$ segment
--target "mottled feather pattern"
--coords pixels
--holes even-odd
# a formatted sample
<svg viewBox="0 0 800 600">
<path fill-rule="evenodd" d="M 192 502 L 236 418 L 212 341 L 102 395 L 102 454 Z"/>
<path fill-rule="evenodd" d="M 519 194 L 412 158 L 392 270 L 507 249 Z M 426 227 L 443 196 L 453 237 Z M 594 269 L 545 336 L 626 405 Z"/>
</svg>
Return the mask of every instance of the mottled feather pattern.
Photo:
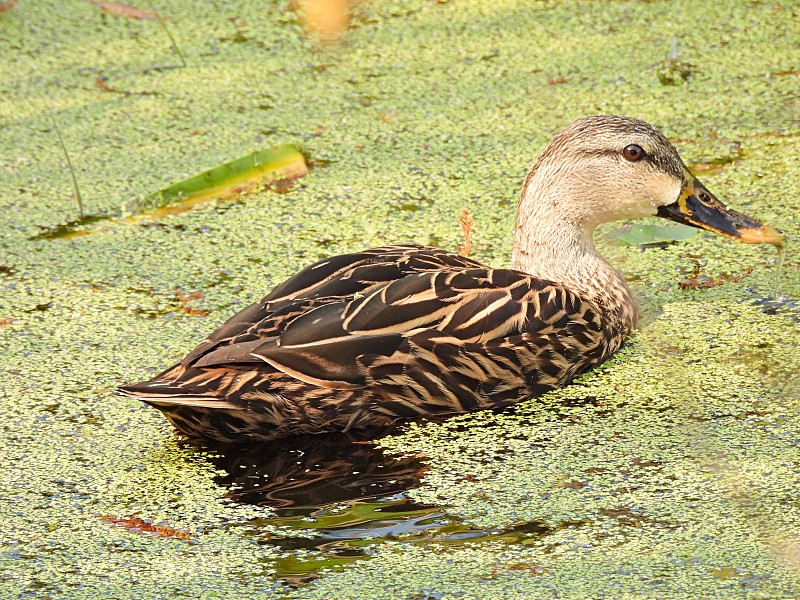
<svg viewBox="0 0 800 600">
<path fill-rule="evenodd" d="M 488 268 L 473 260 L 432 248 L 408 245 L 377 248 L 316 262 L 274 289 L 268 296 L 235 315 L 177 364 L 151 381 L 124 387 L 122 392 L 148 402 L 163 411 L 176 428 L 189 436 L 214 438 L 223 441 L 266 440 L 297 433 L 385 427 L 398 418 L 465 412 L 484 408 L 503 407 L 560 386 L 610 356 L 623 337 L 600 318 L 596 306 L 564 288 L 517 271 Z"/>
</svg>

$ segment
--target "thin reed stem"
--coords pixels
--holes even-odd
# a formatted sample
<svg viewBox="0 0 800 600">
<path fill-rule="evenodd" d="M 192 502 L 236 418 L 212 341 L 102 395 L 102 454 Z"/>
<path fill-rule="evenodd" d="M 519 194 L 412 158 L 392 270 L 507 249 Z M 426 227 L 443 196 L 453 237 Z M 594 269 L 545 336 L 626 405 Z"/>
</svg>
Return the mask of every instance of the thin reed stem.
<svg viewBox="0 0 800 600">
<path fill-rule="evenodd" d="M 169 39 L 174 50 L 179 57 L 184 68 L 188 66 L 185 58 L 166 25 L 163 18 L 154 6 L 152 0 L 148 0 L 148 3 L 152 11 L 155 15 L 161 27 Z"/>
<path fill-rule="evenodd" d="M 45 107 L 55 130 L 70 172 L 76 199 L 78 204 L 80 218 L 84 218 L 84 206 L 75 171 L 68 151 L 64 141 L 57 122 L 46 98 L 44 98 Z"/>
</svg>

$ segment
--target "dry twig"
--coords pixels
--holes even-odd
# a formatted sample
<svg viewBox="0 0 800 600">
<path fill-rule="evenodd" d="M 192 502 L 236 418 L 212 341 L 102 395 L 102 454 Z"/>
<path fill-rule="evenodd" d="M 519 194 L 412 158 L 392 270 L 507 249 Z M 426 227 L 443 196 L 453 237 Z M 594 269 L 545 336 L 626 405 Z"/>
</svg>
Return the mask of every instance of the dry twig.
<svg viewBox="0 0 800 600">
<path fill-rule="evenodd" d="M 473 236 L 472 231 L 474 220 L 472 213 L 469 209 L 463 209 L 459 219 L 464 240 L 464 244 L 457 244 L 457 253 L 462 256 L 468 257 L 472 253 L 473 245 Z"/>
<path fill-rule="evenodd" d="M 720 286 L 726 283 L 738 282 L 749 276 L 756 267 L 748 267 L 740 275 L 733 275 L 716 280 L 700 274 L 700 265 L 698 261 L 693 260 L 694 269 L 692 274 L 688 280 L 677 283 L 681 289 L 692 288 L 711 288 Z"/>
</svg>

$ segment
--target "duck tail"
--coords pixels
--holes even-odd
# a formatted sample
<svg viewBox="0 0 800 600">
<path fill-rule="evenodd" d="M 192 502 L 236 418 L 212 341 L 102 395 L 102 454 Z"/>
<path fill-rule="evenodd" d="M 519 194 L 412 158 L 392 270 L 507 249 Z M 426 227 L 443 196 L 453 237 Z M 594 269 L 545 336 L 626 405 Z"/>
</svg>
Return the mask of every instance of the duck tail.
<svg viewBox="0 0 800 600">
<path fill-rule="evenodd" d="M 235 410 L 242 409 L 241 405 L 232 403 L 216 395 L 213 389 L 200 389 L 201 386 L 192 385 L 191 379 L 187 382 L 185 377 L 187 368 L 181 364 L 177 364 L 150 380 L 120 386 L 116 391 L 121 395 L 142 401 L 163 411 L 167 411 L 179 407 L 211 408 Z"/>
<path fill-rule="evenodd" d="M 173 382 L 156 379 L 122 386 L 117 389 L 118 393 L 123 396 L 137 399 L 161 410 L 165 411 L 178 406 L 204 408 L 227 409 L 231 410 L 242 409 L 243 407 L 212 395 L 200 395 L 181 387 Z"/>
<path fill-rule="evenodd" d="M 267 432 L 257 438 L 252 435 L 252 418 L 244 406 L 216 396 L 199 394 L 194 390 L 184 388 L 174 381 L 154 379 L 120 387 L 117 392 L 124 396 L 137 399 L 159 410 L 177 431 L 189 438 L 197 440 L 213 440 L 224 443 L 247 441 L 254 439 L 267 438 Z"/>
</svg>

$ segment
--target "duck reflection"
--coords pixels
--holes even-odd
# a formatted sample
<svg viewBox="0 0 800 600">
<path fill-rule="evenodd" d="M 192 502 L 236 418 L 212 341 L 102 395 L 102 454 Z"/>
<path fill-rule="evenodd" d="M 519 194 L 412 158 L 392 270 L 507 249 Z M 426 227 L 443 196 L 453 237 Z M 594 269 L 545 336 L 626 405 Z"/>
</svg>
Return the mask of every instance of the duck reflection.
<svg viewBox="0 0 800 600">
<path fill-rule="evenodd" d="M 211 460 L 215 466 L 226 473 L 216 478 L 217 483 L 229 489 L 227 496 L 238 502 L 282 509 L 298 509 L 297 513 L 337 503 L 382 498 L 404 492 L 418 485 L 425 468 L 417 456 L 394 456 L 386 453 L 371 442 L 360 440 L 348 434 L 323 434 L 302 436 L 250 446 L 206 446 L 212 453 Z M 282 511 L 285 516 L 296 511 L 290 510 Z"/>
</svg>

